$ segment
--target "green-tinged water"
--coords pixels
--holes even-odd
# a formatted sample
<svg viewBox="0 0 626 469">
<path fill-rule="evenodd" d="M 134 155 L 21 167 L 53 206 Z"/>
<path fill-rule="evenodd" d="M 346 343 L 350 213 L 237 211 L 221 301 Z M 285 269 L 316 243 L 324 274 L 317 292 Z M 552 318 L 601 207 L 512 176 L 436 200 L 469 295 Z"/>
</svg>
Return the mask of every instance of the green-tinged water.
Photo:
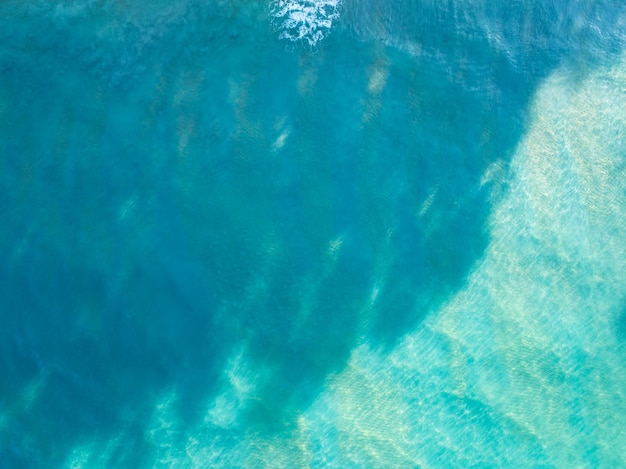
<svg viewBox="0 0 626 469">
<path fill-rule="evenodd" d="M 171 2 L 4 0 L 0 10 L 0 467 L 448 468 L 487 467 L 626 467 L 626 8 L 618 2 L 450 2 L 325 0 L 211 1 L 179 0 Z"/>
</svg>

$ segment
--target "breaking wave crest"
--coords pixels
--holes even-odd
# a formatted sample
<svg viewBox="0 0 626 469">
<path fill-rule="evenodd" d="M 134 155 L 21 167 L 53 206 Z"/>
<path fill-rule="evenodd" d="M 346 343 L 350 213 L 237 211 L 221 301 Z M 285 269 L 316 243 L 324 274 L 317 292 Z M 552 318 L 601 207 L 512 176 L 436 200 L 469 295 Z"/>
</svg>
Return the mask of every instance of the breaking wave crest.
<svg viewBox="0 0 626 469">
<path fill-rule="evenodd" d="M 303 42 L 313 47 L 321 40 L 328 35 L 333 23 L 339 16 L 339 10 L 340 0 L 272 0 L 270 7 L 270 13 L 274 24 L 280 31 L 280 38 L 295 42 Z"/>
</svg>

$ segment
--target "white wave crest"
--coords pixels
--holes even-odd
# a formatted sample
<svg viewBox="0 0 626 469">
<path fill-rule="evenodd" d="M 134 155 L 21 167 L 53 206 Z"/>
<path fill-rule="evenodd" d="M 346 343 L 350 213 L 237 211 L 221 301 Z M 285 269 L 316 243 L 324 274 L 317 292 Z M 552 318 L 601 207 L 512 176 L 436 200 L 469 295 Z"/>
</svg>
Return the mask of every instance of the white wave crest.
<svg viewBox="0 0 626 469">
<path fill-rule="evenodd" d="M 297 42 L 303 41 L 313 47 L 329 33 L 333 23 L 339 16 L 339 10 L 340 0 L 271 0 L 270 11 L 273 18 L 273 22 L 281 31 L 279 38 Z"/>
</svg>

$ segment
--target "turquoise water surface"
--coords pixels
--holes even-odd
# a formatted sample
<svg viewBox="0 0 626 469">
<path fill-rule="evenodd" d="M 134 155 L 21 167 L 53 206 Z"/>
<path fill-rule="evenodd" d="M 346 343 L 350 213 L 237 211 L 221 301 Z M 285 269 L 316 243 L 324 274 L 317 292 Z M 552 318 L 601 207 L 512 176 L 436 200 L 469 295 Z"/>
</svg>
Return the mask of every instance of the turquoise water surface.
<svg viewBox="0 0 626 469">
<path fill-rule="evenodd" d="M 176 467 L 181 468 L 313 468 L 626 467 L 626 4 L 620 1 L 246 0 L 3 0 L 0 9 L 0 468 Z"/>
</svg>

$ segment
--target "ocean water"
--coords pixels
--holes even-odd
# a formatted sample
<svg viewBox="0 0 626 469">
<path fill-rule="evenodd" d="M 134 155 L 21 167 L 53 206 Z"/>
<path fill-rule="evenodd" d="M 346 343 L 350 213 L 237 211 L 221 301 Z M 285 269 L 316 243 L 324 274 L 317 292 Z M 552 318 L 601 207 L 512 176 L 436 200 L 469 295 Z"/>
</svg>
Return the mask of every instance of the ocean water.
<svg viewBox="0 0 626 469">
<path fill-rule="evenodd" d="M 388 0 L 86 0 L 3 0 L 0 9 L 0 468 L 210 468 L 310 468 L 626 467 L 626 4 L 617 0 L 468 1 Z"/>
</svg>

